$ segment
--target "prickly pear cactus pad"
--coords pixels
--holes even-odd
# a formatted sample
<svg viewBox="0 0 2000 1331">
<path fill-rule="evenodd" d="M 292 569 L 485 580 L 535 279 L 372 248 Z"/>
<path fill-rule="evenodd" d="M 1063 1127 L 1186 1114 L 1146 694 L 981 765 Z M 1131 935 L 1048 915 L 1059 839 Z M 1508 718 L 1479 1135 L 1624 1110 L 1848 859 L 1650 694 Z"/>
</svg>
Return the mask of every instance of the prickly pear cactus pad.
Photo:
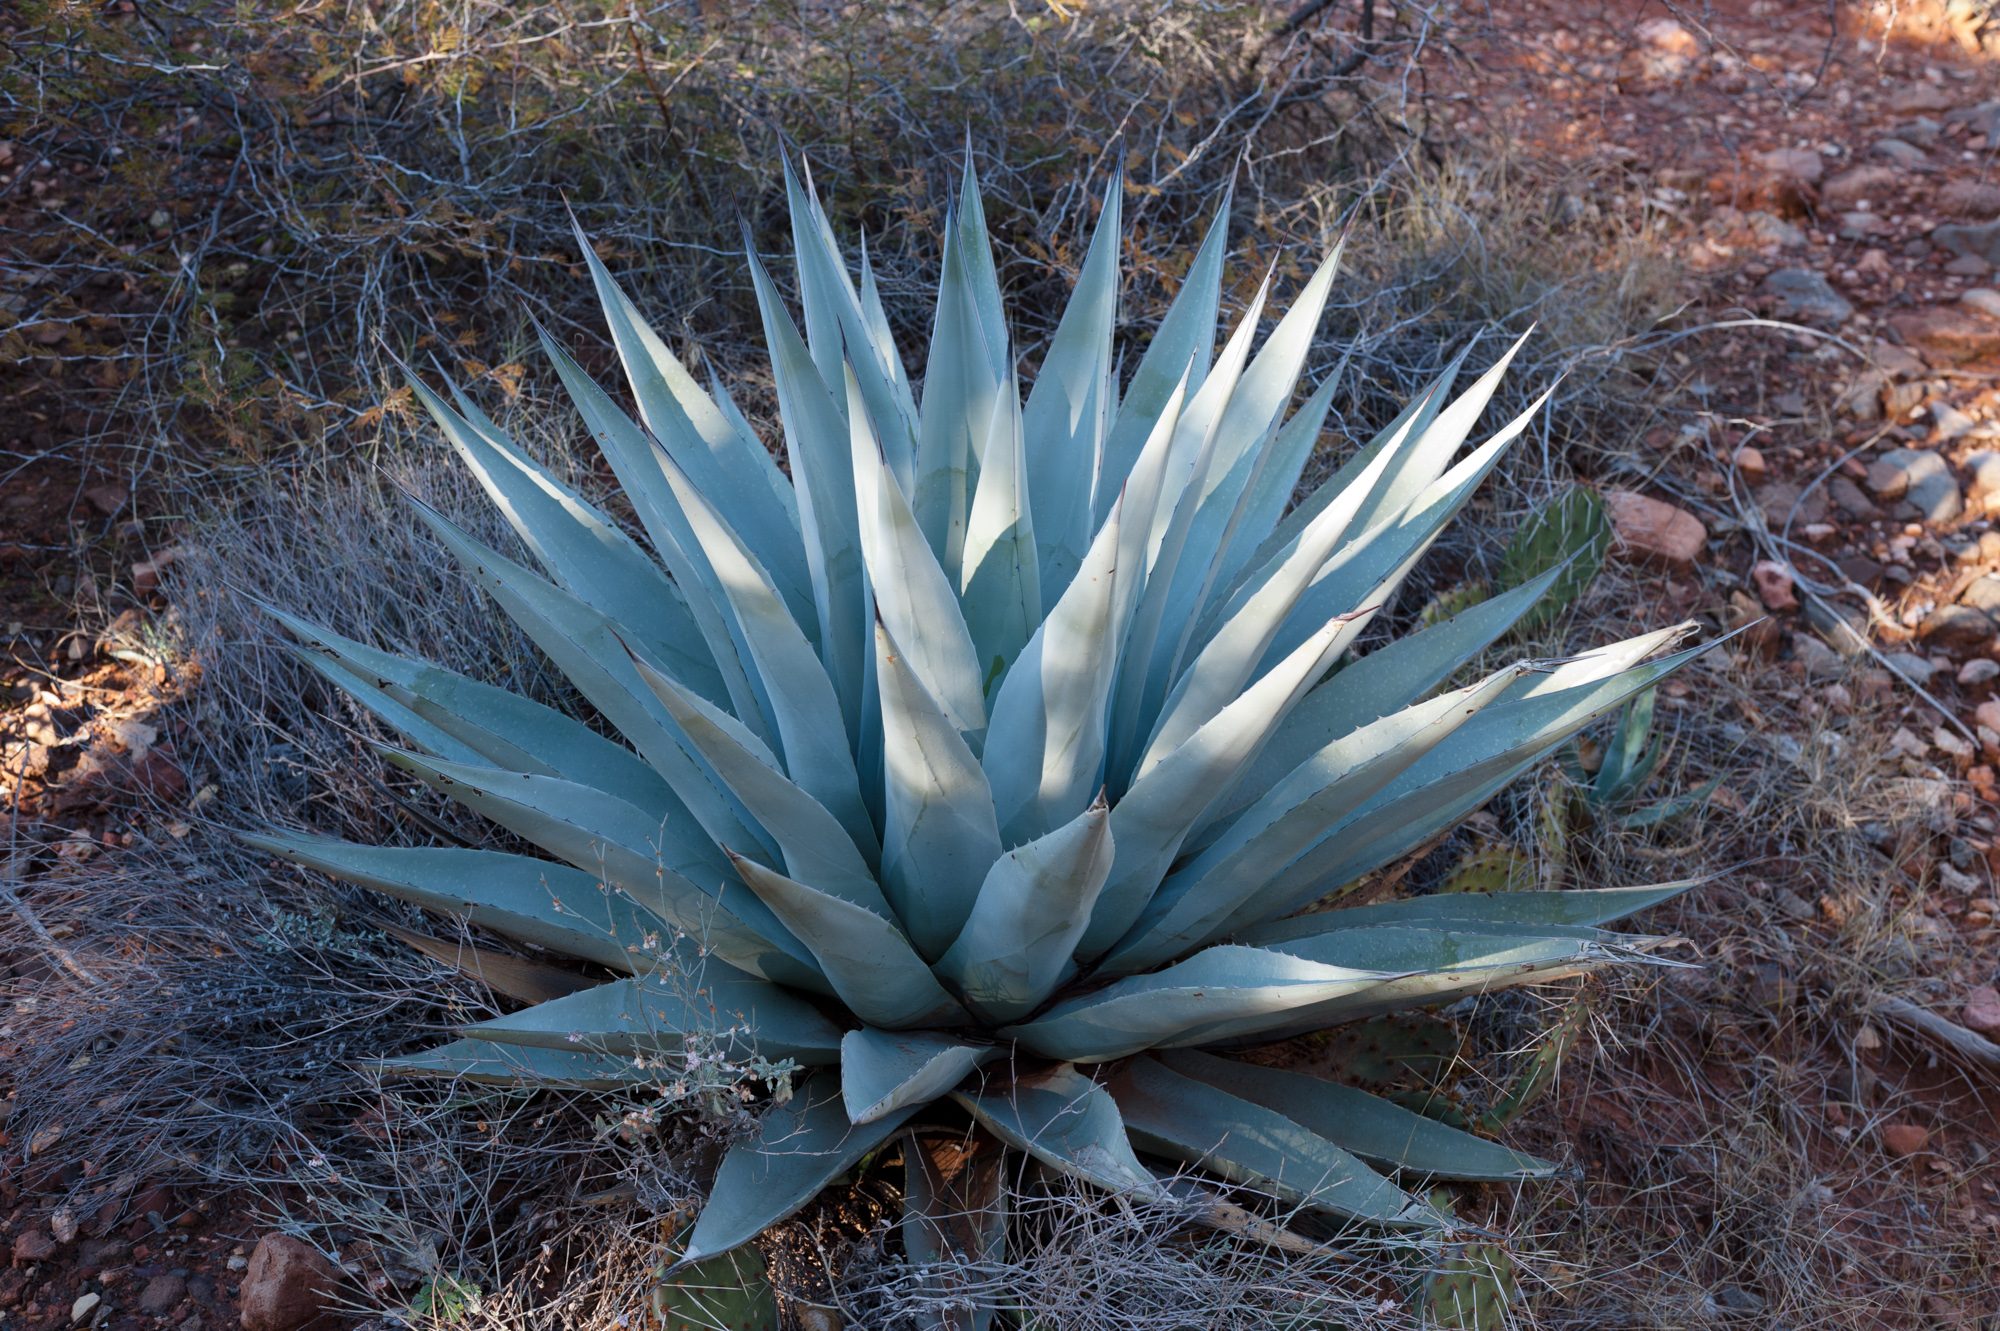
<svg viewBox="0 0 2000 1331">
<path fill-rule="evenodd" d="M 1292 404 L 1338 271 L 1338 244 L 1267 330 L 1269 282 L 1218 340 L 1229 217 L 1223 206 L 1157 330 L 1136 344 L 1118 338 L 1121 186 L 1110 183 L 1073 295 L 1035 372 L 1016 363 L 972 172 L 944 224 L 940 282 L 921 379 L 905 363 L 865 257 L 856 272 L 808 183 L 786 164 L 799 312 L 749 254 L 781 417 L 778 437 L 759 438 L 719 383 L 697 383 L 578 233 L 626 383 L 602 387 L 551 337 L 543 348 L 629 502 L 631 529 L 551 476 L 466 396 L 413 379 L 415 396 L 520 537 L 533 566 L 507 557 L 420 504 L 435 538 L 595 712 L 579 718 L 268 608 L 312 665 L 408 740 L 382 757 L 543 853 L 460 846 L 382 848 L 273 829 L 251 839 L 274 854 L 477 925 L 568 963 L 517 968 L 519 1007 L 392 1065 L 448 1078 L 629 1088 L 702 1048 L 804 1070 L 755 1136 L 728 1149 L 680 1261 L 700 1273 L 797 1211 L 857 1163 L 922 1130 L 974 1136 L 1106 1191 L 1213 1220 L 1212 1194 L 1162 1177 L 1188 1167 L 1344 1222 L 1423 1233 L 1449 1229 L 1422 1180 L 1536 1178 L 1551 1165 L 1358 1088 L 1230 1058 L 1232 1048 L 1583 973 L 1643 955 L 1642 941 L 1604 927 L 1689 885 L 1434 894 L 1313 912 L 1307 909 L 1449 828 L 1567 738 L 1690 659 L 1684 626 L 1463 681 L 1460 669 L 1567 584 L 1584 511 L 1539 530 L 1519 584 L 1357 657 L 1351 648 L 1542 406 L 1475 433 L 1517 346 L 1456 387 L 1465 354 L 1309 495 L 1294 495 L 1336 397 L 1329 379 Z M 984 1168 L 911 1185 L 907 1205 L 994 1216 L 967 1244 L 1005 1239 L 986 1198 L 1007 1170 Z M 1486 1308 L 1485 1286 L 1454 1267 L 1431 1283 L 1433 1304 Z M 745 1318 L 765 1306 L 737 1279 Z"/>
</svg>

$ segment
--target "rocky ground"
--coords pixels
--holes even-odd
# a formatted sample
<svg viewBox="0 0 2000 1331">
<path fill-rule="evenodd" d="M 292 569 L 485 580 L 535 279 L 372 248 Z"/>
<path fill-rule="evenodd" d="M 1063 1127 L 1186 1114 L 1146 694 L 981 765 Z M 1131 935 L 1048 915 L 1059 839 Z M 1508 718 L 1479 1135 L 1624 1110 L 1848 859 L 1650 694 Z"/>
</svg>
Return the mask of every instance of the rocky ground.
<svg viewBox="0 0 2000 1331">
<path fill-rule="evenodd" d="M 1567 213 L 1631 209 L 1685 269 L 1688 310 L 1671 334 L 1637 349 L 1669 387 L 1660 424 L 1636 441 L 1607 441 L 1606 503 L 1648 615 L 1659 623 L 1696 613 L 1742 628 L 1759 683 L 1739 722 L 1795 753 L 1881 732 L 1888 752 L 1865 755 L 1880 781 L 1935 811 L 1924 839 L 1882 831 L 1907 929 L 1925 941 L 1927 1031 L 1941 1058 L 1893 1065 L 1911 1094 L 1861 1126 L 1892 1176 L 1951 1176 L 1952 1222 L 1990 1246 L 2000 1234 L 1991 1089 L 2000 1067 L 2000 417 L 2000 27 L 1966 6 L 1881 16 L 1843 7 L 1756 0 L 1683 13 L 1538 0 L 1506 8 L 1500 29 L 1453 68 L 1456 135 L 1500 129 L 1524 151 L 1570 163 L 1576 186 L 1556 202 Z M 20 453 L 51 455 L 11 470 L 0 504 L 0 567 L 12 653 L 0 726 L 0 798 L 57 830 L 62 854 L 85 858 L 127 837 L 132 794 L 193 800 L 156 707 L 197 681 L 170 676 L 149 657 L 136 604 L 85 629 L 67 617 L 99 571 L 147 602 L 172 537 L 117 484 L 50 446 L 63 422 L 36 418 L 7 430 Z M 0 1328 L 212 1329 L 240 1319 L 252 1331 L 290 1331 L 319 1312 L 326 1271 L 266 1243 L 226 1198 L 190 1200 L 131 1179 L 92 1215 L 45 1212 L 18 1171 L 0 1181 Z M 1743 889 L 1790 929 L 1840 926 L 1841 896 L 1771 874 Z M 0 173 L 42 195 L 90 184 L 56 177 L 0 145 Z M 1977 1293 L 1932 1307 L 1933 1324 L 1979 1326 Z M 1890 1068 L 1881 1031 L 1859 1026 L 1849 1055 Z M 1893 1244 L 1895 1206 L 1933 1204 L 1914 1184 L 1879 1212 Z M 11 1166 L 33 1151 L 0 1133 Z"/>
<path fill-rule="evenodd" d="M 1942 909 L 1986 956 L 1996 939 L 1991 871 L 2000 727 L 2000 20 L 1922 11 L 1890 23 L 1848 10 L 1833 28 L 1823 7 L 1758 0 L 1706 10 L 1708 27 L 1664 14 L 1642 20 L 1558 2 L 1524 6 L 1475 90 L 1476 117 L 1631 193 L 1686 268 L 1691 317 L 1660 360 L 1677 423 L 1648 432 L 1629 459 L 1652 503 L 1621 498 L 1610 509 L 1626 548 L 1668 570 L 1660 594 L 1680 609 L 1714 608 L 1785 671 L 1806 713 L 1896 708 L 1895 754 L 1905 775 L 1962 781 L 1979 800 L 1964 847 L 1938 867 Z M 1565 208 L 1617 207 L 1573 193 Z"/>
</svg>

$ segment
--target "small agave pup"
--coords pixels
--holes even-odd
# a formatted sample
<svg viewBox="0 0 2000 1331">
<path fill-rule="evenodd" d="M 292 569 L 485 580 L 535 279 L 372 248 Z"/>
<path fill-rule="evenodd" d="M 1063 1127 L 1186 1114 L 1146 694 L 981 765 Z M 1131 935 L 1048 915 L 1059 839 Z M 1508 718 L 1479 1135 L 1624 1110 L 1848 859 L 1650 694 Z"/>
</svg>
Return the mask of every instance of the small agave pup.
<svg viewBox="0 0 2000 1331">
<path fill-rule="evenodd" d="M 396 1064 L 448 1076 L 591 1087 L 639 1086 L 692 1035 L 807 1069 L 794 1094 L 726 1155 L 688 1245 L 689 1262 L 741 1246 L 903 1131 L 967 1125 L 1069 1177 L 1206 1216 L 1203 1191 L 1162 1179 L 1185 1164 L 1343 1219 L 1403 1228 L 1444 1223 L 1409 1185 L 1426 1177 L 1516 1180 L 1551 1166 L 1356 1090 L 1214 1052 L 1505 987 L 1570 977 L 1638 953 L 1601 925 L 1664 900 L 1685 885 L 1412 898 L 1300 913 L 1448 828 L 1559 743 L 1689 659 L 1678 628 L 1438 690 L 1537 603 L 1561 568 L 1353 660 L 1347 650 L 1530 420 L 1532 410 L 1458 458 L 1513 352 L 1453 398 L 1454 366 L 1302 503 L 1291 500 L 1333 398 L 1330 381 L 1286 414 L 1336 270 L 1329 256 L 1252 356 L 1265 291 L 1215 351 L 1226 225 L 1219 215 L 1123 392 L 1113 379 L 1120 190 L 1109 190 L 1078 286 L 1023 402 L 971 173 L 947 230 L 920 408 L 864 256 L 856 283 L 814 194 L 787 170 L 804 336 L 753 252 L 749 258 L 780 403 L 789 479 L 719 385 L 698 385 L 582 244 L 639 414 L 636 422 L 553 341 L 544 347 L 636 512 L 644 545 L 532 461 L 468 400 L 415 391 L 542 568 L 533 572 L 419 506 L 439 539 L 626 742 L 507 691 L 346 639 L 273 608 L 314 665 L 411 742 L 388 760 L 548 852 L 374 847 L 277 832 L 252 839 L 280 856 L 588 963 L 547 1000 L 465 1030 L 463 1039 Z M 912 1210 L 964 1205 L 913 1168 Z"/>
</svg>

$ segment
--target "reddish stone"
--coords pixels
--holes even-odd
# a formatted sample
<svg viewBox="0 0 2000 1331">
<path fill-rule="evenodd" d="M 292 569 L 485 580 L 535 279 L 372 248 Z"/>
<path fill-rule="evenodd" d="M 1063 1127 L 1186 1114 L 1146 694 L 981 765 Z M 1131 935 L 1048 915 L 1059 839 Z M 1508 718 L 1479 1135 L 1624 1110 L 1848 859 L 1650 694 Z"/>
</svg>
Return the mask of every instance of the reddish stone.
<svg viewBox="0 0 2000 1331">
<path fill-rule="evenodd" d="M 1938 191 L 1935 202 L 1939 211 L 1952 216 L 1981 220 L 2000 216 L 2000 186 L 1971 180 L 1956 180 L 1944 184 Z"/>
<path fill-rule="evenodd" d="M 1927 1149 L 1930 1135 L 1928 1129 L 1916 1124 L 1899 1122 L 1885 1125 L 1881 1130 L 1881 1138 L 1884 1148 L 1892 1155 L 1905 1158 L 1921 1153 Z"/>
<path fill-rule="evenodd" d="M 1966 362 L 2000 355 L 2000 322 L 1962 306 L 1935 306 L 1889 315 L 1888 323 L 1906 342 L 1929 353 L 1934 361 L 1945 363 Z"/>
<path fill-rule="evenodd" d="M 1989 1038 L 2000 1036 L 2000 991 L 1991 986 L 1980 986 L 1969 992 L 1961 1014 L 1963 1024 L 1968 1028 Z"/>
<path fill-rule="evenodd" d="M 1777 612 L 1795 609 L 1798 603 L 1794 589 L 1793 575 L 1787 567 L 1775 561 L 1765 560 L 1754 565 L 1750 573 L 1759 598 L 1767 610 Z"/>
<path fill-rule="evenodd" d="M 247 1331 L 298 1331 L 324 1322 L 330 1326 L 334 1295 L 341 1273 L 318 1250 L 290 1235 L 271 1233 L 260 1239 L 250 1258 L 241 1284 L 239 1300 L 240 1324 Z"/>
<path fill-rule="evenodd" d="M 146 594 L 158 589 L 161 573 L 179 558 L 182 552 L 178 547 L 169 547 L 158 552 L 149 560 L 134 564 L 131 569 L 134 591 L 140 594 Z"/>
<path fill-rule="evenodd" d="M 1708 534 L 1702 522 L 1692 514 L 1667 503 L 1631 491 L 1606 490 L 1601 499 L 1614 532 L 1613 552 L 1631 561 L 1657 563 L 1680 569 L 1691 568 L 1703 554 Z"/>
<path fill-rule="evenodd" d="M 1849 169 L 1827 180 L 1821 188 L 1821 196 L 1828 204 L 1841 206 L 1884 197 L 1895 187 L 1901 177 L 1899 172 L 1893 168 L 1874 164 L 1864 164 Z"/>
<path fill-rule="evenodd" d="M 12 1249 L 13 1260 L 16 1264 L 29 1265 L 46 1261 L 56 1253 L 58 1245 L 53 1237 L 39 1227 L 31 1227 L 15 1237 Z"/>
<path fill-rule="evenodd" d="M 170 746 L 163 745 L 142 755 L 132 766 L 127 781 L 128 788 L 134 792 L 162 800 L 172 800 L 184 793 L 187 786 L 186 776 L 174 759 Z"/>
<path fill-rule="evenodd" d="M 1822 178 L 1825 163 L 1819 153 L 1808 149 L 1775 149 L 1756 154 L 1757 165 L 1773 176 L 1800 182 L 1807 185 L 1816 185 Z"/>
</svg>

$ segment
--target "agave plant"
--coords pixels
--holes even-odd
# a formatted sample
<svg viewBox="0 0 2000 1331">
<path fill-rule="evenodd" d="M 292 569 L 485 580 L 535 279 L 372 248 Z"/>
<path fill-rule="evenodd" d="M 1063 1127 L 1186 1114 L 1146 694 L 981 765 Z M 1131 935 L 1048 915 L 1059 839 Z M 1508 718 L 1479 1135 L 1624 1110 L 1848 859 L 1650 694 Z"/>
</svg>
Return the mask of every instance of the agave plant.
<svg viewBox="0 0 2000 1331">
<path fill-rule="evenodd" d="M 395 1065 L 459 1078 L 631 1088 L 694 1039 L 804 1070 L 792 1094 L 725 1156 L 683 1257 L 694 1263 L 748 1242 L 896 1136 L 940 1125 L 1101 1188 L 1212 1218 L 1227 1213 L 1185 1167 L 1350 1221 L 1416 1229 L 1443 1223 L 1414 1180 L 1531 1178 L 1550 1165 L 1355 1089 L 1225 1052 L 1370 1016 L 1583 973 L 1639 951 L 1601 927 L 1686 885 L 1378 900 L 1348 909 L 1308 909 L 1443 832 L 1560 742 L 1690 658 L 1678 628 L 1453 684 L 1458 670 L 1538 603 L 1561 567 L 1353 660 L 1349 649 L 1532 417 L 1534 407 L 1458 457 L 1515 351 L 1452 396 L 1464 356 L 1311 494 L 1292 502 L 1333 400 L 1331 379 L 1287 413 L 1335 275 L 1337 244 L 1253 353 L 1270 277 L 1216 351 L 1227 202 L 1122 391 L 1115 378 L 1121 193 L 1109 188 L 1074 292 L 1023 401 L 973 173 L 945 225 L 941 278 L 919 405 L 864 252 L 856 281 L 814 192 L 786 166 L 804 335 L 754 252 L 748 254 L 783 422 L 783 470 L 719 383 L 698 384 L 578 235 L 638 412 L 636 420 L 545 334 L 543 346 L 630 502 L 644 541 L 538 465 L 462 394 L 413 390 L 542 568 L 538 574 L 417 504 L 438 539 L 595 709 L 596 727 L 499 688 L 345 638 L 273 608 L 312 664 L 410 742 L 386 759 L 544 851 L 373 847 L 275 831 L 252 839 L 278 855 L 588 964 L 589 971 L 538 966 L 519 992 L 549 996 Z M 966 1182 L 911 1167 L 908 1203 L 920 1215 L 963 1204 Z"/>
</svg>

